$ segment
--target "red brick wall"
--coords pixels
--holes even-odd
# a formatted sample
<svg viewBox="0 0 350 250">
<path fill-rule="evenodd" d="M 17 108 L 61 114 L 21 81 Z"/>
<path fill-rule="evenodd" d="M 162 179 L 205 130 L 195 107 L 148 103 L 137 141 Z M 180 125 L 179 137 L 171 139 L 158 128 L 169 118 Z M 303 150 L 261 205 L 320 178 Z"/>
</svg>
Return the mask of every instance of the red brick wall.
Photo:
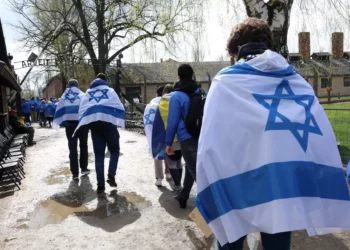
<svg viewBox="0 0 350 250">
<path fill-rule="evenodd" d="M 64 90 L 62 82 L 60 79 L 55 79 L 57 80 L 54 80 L 47 85 L 43 93 L 43 97 L 45 98 L 49 98 L 53 97 L 58 98 L 63 94 Z"/>
</svg>

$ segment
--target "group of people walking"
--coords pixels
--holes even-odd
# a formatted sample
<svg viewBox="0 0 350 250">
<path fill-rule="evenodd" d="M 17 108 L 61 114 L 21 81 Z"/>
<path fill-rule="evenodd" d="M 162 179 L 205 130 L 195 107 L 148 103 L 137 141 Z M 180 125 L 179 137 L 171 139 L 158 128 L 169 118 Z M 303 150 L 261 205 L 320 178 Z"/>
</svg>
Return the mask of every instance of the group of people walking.
<svg viewBox="0 0 350 250">
<path fill-rule="evenodd" d="M 29 124 L 29 125 L 33 122 L 39 122 L 40 127 L 46 127 L 47 122 L 50 128 L 52 125 L 53 118 L 57 107 L 58 100 L 55 99 L 57 98 L 51 98 L 48 100 L 45 98 L 39 99 L 39 97 L 38 96 L 36 100 L 33 96 L 30 101 L 23 99 L 22 98 L 21 111 L 25 119 L 25 122 Z"/>
<path fill-rule="evenodd" d="M 90 84 L 90 88 L 84 93 L 80 90 L 78 81 L 74 79 L 69 80 L 67 88 L 58 103 L 53 122 L 53 127 L 58 130 L 61 126 L 65 128 L 69 148 L 70 168 L 73 176 L 73 180 L 79 181 L 79 174 L 85 175 L 90 173 L 88 166 L 88 135 L 90 130 L 92 139 L 95 158 L 95 166 L 97 177 L 97 192 L 102 193 L 105 189 L 105 180 L 104 163 L 106 146 L 110 153 L 110 158 L 107 182 L 111 187 L 118 187 L 115 178 L 119 157 L 119 135 L 117 127 L 125 128 L 125 111 L 116 92 L 110 88 L 105 75 L 101 73 L 97 75 L 97 78 Z M 77 151 L 78 140 L 80 149 L 80 159 L 78 159 L 78 149 Z"/>
<path fill-rule="evenodd" d="M 289 250 L 291 246 L 291 231 L 307 229 L 310 236 L 350 229 L 350 221 L 342 219 L 350 214 L 350 200 L 340 156 L 332 128 L 324 111 L 317 99 L 312 88 L 293 68 L 284 57 L 274 51 L 273 37 L 268 23 L 260 19 L 249 18 L 233 27 L 226 48 L 231 57 L 231 66 L 221 70 L 213 80 L 207 96 L 197 85 L 193 79 L 193 70 L 189 64 L 183 64 L 178 69 L 179 80 L 170 91 L 164 91 L 168 86 L 158 88 L 156 97 L 147 105 L 144 115 L 144 126 L 150 149 L 155 162 L 157 186 L 161 186 L 162 172 L 161 160 L 164 160 L 175 183 L 176 196 L 181 208 L 185 208 L 193 183 L 197 182 L 196 206 L 218 240 L 219 249 L 230 250 L 242 250 L 247 233 L 261 232 L 263 250 Z M 182 156 L 185 162 L 185 178 L 181 187 Z"/>
<path fill-rule="evenodd" d="M 322 234 L 350 228 L 350 220 L 343 220 L 350 214 L 350 199 L 334 134 L 325 112 L 315 96 L 312 88 L 281 55 L 273 51 L 273 38 L 268 22 L 254 18 L 249 18 L 233 28 L 226 47 L 231 57 L 231 66 L 221 70 L 213 80 L 208 95 L 202 91 L 193 79 L 194 72 L 190 64 L 181 64 L 178 69 L 179 81 L 174 85 L 165 85 L 157 89 L 157 96 L 147 105 L 144 115 L 145 131 L 155 166 L 156 186 L 161 186 L 164 178 L 162 160 L 167 170 L 166 177 L 173 180 L 173 189 L 177 192 L 175 197 L 181 208 L 186 208 L 193 184 L 197 182 L 196 206 L 218 240 L 219 249 L 232 250 L 242 250 L 246 234 L 260 232 L 264 250 L 289 250 L 291 245 L 291 231 L 307 229 L 310 235 Z M 70 167 L 74 180 L 79 180 L 79 174 L 88 174 L 88 135 L 91 130 L 97 178 L 97 192 L 102 193 L 105 189 L 104 163 L 106 147 L 111 151 L 107 179 L 110 186 L 117 187 L 115 178 L 119 157 L 119 133 L 117 127 L 125 127 L 125 110 L 117 94 L 109 85 L 104 74 L 99 74 L 85 93 L 80 90 L 78 80 L 71 79 L 55 110 L 53 128 L 65 127 L 69 148 Z M 21 105 L 27 118 L 33 108 L 43 113 L 50 103 L 41 102 L 35 105 Z M 185 163 L 185 176 L 182 182 L 182 157 Z M 78 140 L 80 147 L 80 160 L 77 149 Z"/>
</svg>

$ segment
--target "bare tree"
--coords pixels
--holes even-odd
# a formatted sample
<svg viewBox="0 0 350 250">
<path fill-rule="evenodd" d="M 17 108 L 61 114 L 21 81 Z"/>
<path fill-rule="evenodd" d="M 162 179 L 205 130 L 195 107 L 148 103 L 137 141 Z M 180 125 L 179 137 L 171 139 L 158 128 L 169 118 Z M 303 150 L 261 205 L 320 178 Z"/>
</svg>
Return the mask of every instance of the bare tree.
<svg viewBox="0 0 350 250">
<path fill-rule="evenodd" d="M 107 65 L 116 59 L 119 54 L 133 46 L 133 45 L 149 38 L 164 42 L 163 37 L 169 37 L 174 36 L 177 32 L 185 30 L 185 24 L 195 20 L 195 16 L 189 14 L 196 0 L 174 0 L 170 1 L 156 0 L 11 0 L 9 3 L 14 11 L 22 16 L 24 20 L 16 26 L 22 32 L 23 38 L 29 48 L 42 47 L 45 42 L 49 41 L 53 45 L 63 33 L 67 32 L 71 35 L 69 45 L 82 44 L 91 60 L 95 74 L 101 72 L 105 72 Z M 64 27 L 53 37 L 51 35 L 61 20 L 64 20 Z M 74 5 L 73 9 L 69 12 L 71 5 Z"/>
<path fill-rule="evenodd" d="M 291 16 L 292 7 L 298 8 L 298 12 L 300 12 L 303 19 L 307 20 L 311 23 L 317 20 L 310 20 L 309 17 L 316 12 L 323 13 L 326 18 L 329 12 L 332 16 L 330 24 L 333 25 L 340 25 L 340 23 L 334 24 L 334 20 L 342 20 L 343 24 L 350 24 L 350 12 L 348 11 L 350 7 L 350 0 L 242 0 L 246 10 L 247 15 L 250 17 L 257 17 L 266 20 L 269 24 L 272 30 L 274 36 L 275 48 L 278 52 L 285 56 L 288 55 L 287 39 Z M 240 2 L 235 0 L 227 0 L 236 12 L 240 6 Z M 339 18 L 333 18 L 335 14 Z"/>
</svg>

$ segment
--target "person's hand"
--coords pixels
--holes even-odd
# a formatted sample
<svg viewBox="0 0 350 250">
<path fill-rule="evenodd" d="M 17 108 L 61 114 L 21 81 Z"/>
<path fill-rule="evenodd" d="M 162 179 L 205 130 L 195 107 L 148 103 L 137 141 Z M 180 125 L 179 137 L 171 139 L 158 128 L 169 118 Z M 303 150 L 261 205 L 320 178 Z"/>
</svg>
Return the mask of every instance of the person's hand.
<svg viewBox="0 0 350 250">
<path fill-rule="evenodd" d="M 167 145 L 166 150 L 167 155 L 174 155 L 175 154 L 172 146 L 168 146 Z"/>
</svg>

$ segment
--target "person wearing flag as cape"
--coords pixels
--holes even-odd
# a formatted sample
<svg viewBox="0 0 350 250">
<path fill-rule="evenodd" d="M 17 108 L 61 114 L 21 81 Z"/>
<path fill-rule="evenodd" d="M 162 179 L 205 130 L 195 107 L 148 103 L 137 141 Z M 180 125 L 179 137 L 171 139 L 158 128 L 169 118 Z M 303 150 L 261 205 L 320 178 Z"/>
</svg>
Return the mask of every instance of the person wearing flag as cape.
<svg viewBox="0 0 350 250">
<path fill-rule="evenodd" d="M 79 165 L 81 170 L 81 174 L 84 175 L 91 173 L 88 167 L 88 135 L 89 131 L 88 127 L 82 127 L 73 137 L 73 134 L 76 129 L 78 125 L 79 115 L 79 106 L 81 101 L 84 94 L 79 88 L 79 84 L 77 80 L 71 79 L 68 83 L 68 87 L 63 94 L 58 103 L 56 111 L 53 122 L 53 128 L 57 130 L 61 127 L 65 127 L 66 135 L 68 142 L 69 151 L 70 167 L 71 172 L 74 180 L 79 180 Z M 78 152 L 77 148 L 79 139 L 80 157 L 78 162 Z"/>
<path fill-rule="evenodd" d="M 91 132 L 95 157 L 95 166 L 97 177 L 97 193 L 103 193 L 105 189 L 104 164 L 106 145 L 110 153 L 110 157 L 107 184 L 108 182 L 111 187 L 118 187 L 115 178 L 119 157 L 119 152 L 120 148 L 119 143 L 119 134 L 117 126 L 125 128 L 125 110 L 117 94 L 109 85 L 104 74 L 100 73 L 95 80 L 91 82 L 90 87 L 86 92 L 82 98 L 79 109 L 79 123 L 75 132 L 76 133 L 82 127 L 87 126 L 90 128 Z"/>
<path fill-rule="evenodd" d="M 157 97 L 153 98 L 150 102 L 145 108 L 144 117 L 145 132 L 153 155 L 154 151 L 152 147 L 152 140 L 156 134 L 156 133 L 153 134 L 153 127 L 155 114 L 158 109 L 163 93 L 164 86 L 157 87 Z M 158 187 L 162 187 L 162 180 L 164 179 L 163 168 L 163 162 L 165 159 L 165 152 L 158 147 L 156 149 L 160 151 L 155 154 L 154 159 L 155 175 L 156 181 L 155 185 Z M 164 162 L 165 168 L 166 179 L 171 180 L 172 178 L 169 172 L 169 168 L 167 166 L 166 162 Z M 155 132 L 157 132 L 160 133 L 165 130 L 163 128 Z"/>
<path fill-rule="evenodd" d="M 156 174 L 156 178 L 161 176 L 163 178 L 163 173 L 161 161 L 165 160 L 167 166 L 169 166 L 170 175 L 169 182 L 173 190 L 179 192 L 181 189 L 182 166 L 181 161 L 182 156 L 179 143 L 176 138 L 173 143 L 175 152 L 173 155 L 169 155 L 164 152 L 166 146 L 165 139 L 169 108 L 169 103 L 175 87 L 168 83 L 165 87 L 160 87 L 156 90 L 159 96 L 151 100 L 151 102 L 146 106 L 143 119 L 144 121 L 145 131 L 152 155 L 155 160 Z M 161 181 L 162 179 L 158 178 L 155 186 L 161 185 Z M 156 161 L 161 162 L 158 167 Z"/>
<path fill-rule="evenodd" d="M 233 28 L 226 48 L 235 64 L 220 71 L 213 80 L 206 102 L 198 149 L 197 168 L 197 192 L 196 205 L 219 242 L 219 249 L 242 250 L 244 240 L 247 234 L 261 232 L 262 245 L 265 250 L 289 250 L 291 246 L 291 231 L 307 229 L 310 235 L 323 234 L 350 229 L 350 202 L 342 164 L 335 137 L 328 119 L 312 88 L 281 55 L 273 51 L 272 33 L 266 21 L 254 18 L 249 18 Z"/>
</svg>

